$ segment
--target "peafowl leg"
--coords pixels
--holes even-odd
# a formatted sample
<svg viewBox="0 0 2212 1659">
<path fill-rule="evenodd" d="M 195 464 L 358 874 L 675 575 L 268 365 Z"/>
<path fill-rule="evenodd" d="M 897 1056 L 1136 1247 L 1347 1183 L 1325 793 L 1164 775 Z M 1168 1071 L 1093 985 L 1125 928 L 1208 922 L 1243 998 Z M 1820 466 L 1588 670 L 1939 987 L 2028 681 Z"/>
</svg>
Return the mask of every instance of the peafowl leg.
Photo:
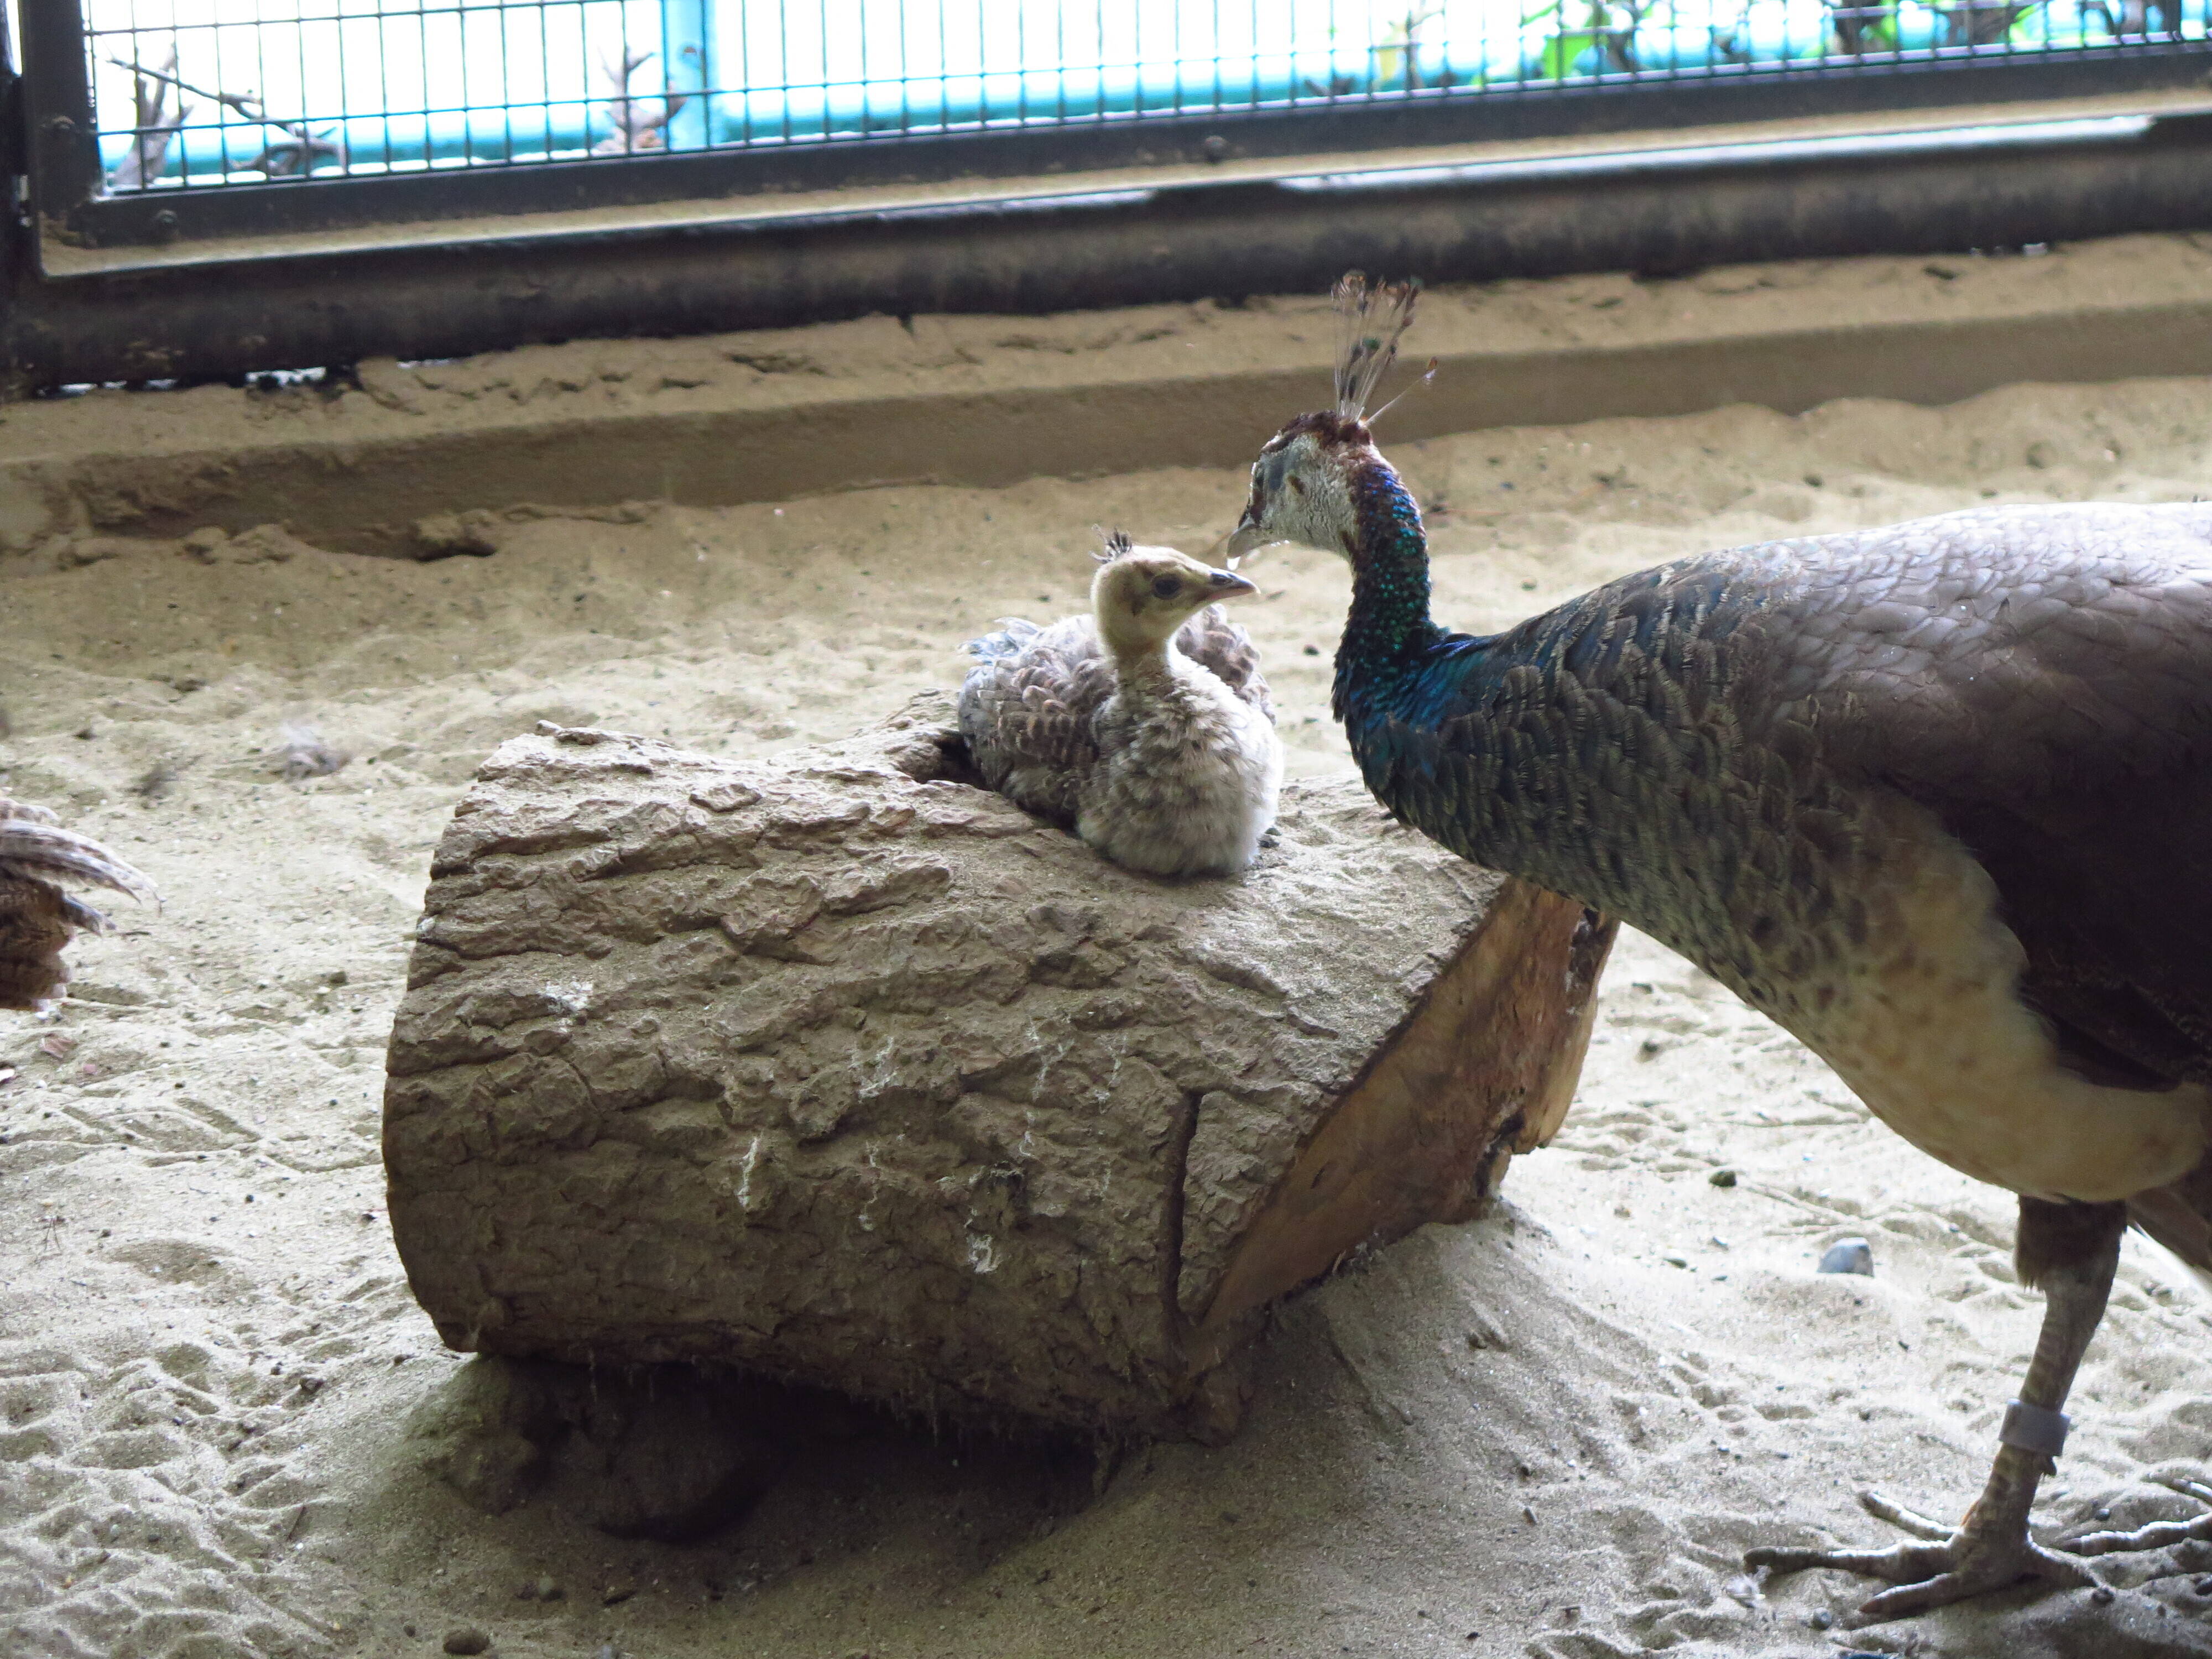
<svg viewBox="0 0 2212 1659">
<path fill-rule="evenodd" d="M 1868 1622 L 1906 1616 L 2032 1579 L 2068 1588 L 2095 1582 L 2080 1559 L 2037 1546 L 2029 1536 L 2028 1520 L 2038 1485 L 2062 1449 L 2068 1422 L 2060 1411 L 2105 1309 L 2127 1218 L 2124 1204 L 2063 1204 L 2022 1198 L 2016 1255 L 2023 1282 L 2042 1286 L 2047 1304 L 2036 1348 L 2023 1384 L 2000 1430 L 2001 1444 L 1983 1494 L 1954 1531 L 1868 1493 L 1863 1500 L 1874 1513 L 1920 1535 L 1919 1540 L 1882 1549 L 1756 1548 L 1747 1554 L 1747 1566 L 1790 1572 L 1814 1568 L 1838 1570 L 1884 1579 L 1893 1585 L 1863 1603 L 1859 1616 Z"/>
</svg>

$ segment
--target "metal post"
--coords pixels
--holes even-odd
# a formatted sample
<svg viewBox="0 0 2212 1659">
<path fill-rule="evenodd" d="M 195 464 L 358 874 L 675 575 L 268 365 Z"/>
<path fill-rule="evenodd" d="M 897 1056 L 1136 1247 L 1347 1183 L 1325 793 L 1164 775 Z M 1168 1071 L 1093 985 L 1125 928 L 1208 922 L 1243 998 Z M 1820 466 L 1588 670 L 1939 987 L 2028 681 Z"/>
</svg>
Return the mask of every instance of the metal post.
<svg viewBox="0 0 2212 1659">
<path fill-rule="evenodd" d="M 24 196 L 29 155 L 24 104 L 13 41 L 4 10 L 0 10 L 0 307 L 10 307 L 21 286 L 32 277 L 30 230 Z"/>
<path fill-rule="evenodd" d="M 21 0 L 24 65 L 20 89 L 31 121 L 29 179 L 33 210 L 43 225 L 72 228 L 79 210 L 100 191 L 102 176 L 94 129 L 83 23 L 79 0 Z"/>
<path fill-rule="evenodd" d="M 694 94 L 665 128 L 666 142 L 672 149 L 702 149 L 713 143 L 714 121 L 708 89 L 716 87 L 714 41 L 716 0 L 660 0 L 665 79 L 679 91 Z"/>
</svg>

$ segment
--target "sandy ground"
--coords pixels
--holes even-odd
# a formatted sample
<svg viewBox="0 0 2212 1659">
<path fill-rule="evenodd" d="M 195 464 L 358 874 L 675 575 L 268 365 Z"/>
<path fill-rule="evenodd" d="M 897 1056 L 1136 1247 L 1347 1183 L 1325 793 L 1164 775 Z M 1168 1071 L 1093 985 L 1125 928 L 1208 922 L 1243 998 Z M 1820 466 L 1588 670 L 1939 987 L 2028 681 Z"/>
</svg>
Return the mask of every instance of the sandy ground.
<svg viewBox="0 0 2212 1659">
<path fill-rule="evenodd" d="M 624 727 L 734 754 L 842 734 L 961 670 L 956 643 L 1000 614 L 1073 609 L 1098 524 L 1197 550 L 1231 523 L 1244 480 L 1194 470 L 974 491 L 919 486 L 718 511 L 653 507 L 501 522 L 495 556 L 418 564 L 323 552 L 269 532 L 193 550 L 169 542 L 58 541 L 0 559 L 0 788 L 56 807 L 150 872 L 167 901 L 77 946 L 76 995 L 52 1018 L 0 1023 L 0 1650 L 24 1658 L 435 1654 L 447 1630 L 477 1624 L 512 1656 L 1369 1655 L 2141 1655 L 2212 1651 L 2207 1597 L 2174 1572 L 2095 1606 L 2085 1592 L 1851 1633 L 1827 1626 L 1860 1587 L 1814 1575 L 1757 1586 L 1735 1565 L 1759 1540 L 1886 1538 L 1853 1497 L 1866 1484 L 1946 1517 L 1972 1498 L 2039 1316 L 2008 1267 L 2011 1205 L 1896 1140 L 1796 1045 L 1680 960 L 1634 938 L 1615 957 L 1579 1102 L 1557 1145 L 1516 1164 L 1492 1219 L 1421 1234 L 1291 1305 L 1276 1324 L 1249 1425 L 1224 1449 L 1166 1444 L 1096 1464 L 1081 1454 L 872 1427 L 794 1473 L 729 1531 L 689 1547 L 614 1542 L 546 1502 L 487 1520 L 423 1474 L 405 1424 L 459 1370 L 409 1297 L 384 1222 L 376 1142 L 381 1056 L 434 839 L 484 752 L 540 719 Z M 2004 391 L 1942 412 L 1877 404 L 1479 433 L 1397 449 L 1432 516 L 1441 616 L 1487 628 L 1676 552 L 2004 500 L 2187 499 L 2211 476 L 2212 386 L 2174 381 Z M 2075 1399 L 2081 1425 L 2044 1510 L 2051 1523 L 2192 1511 L 2143 1476 L 2200 1469 L 2212 1437 L 2207 1305 L 2166 1258 L 2135 1242 Z M 1345 765 L 1325 687 L 1347 581 L 1334 561 L 1294 552 L 1255 566 L 1266 595 L 1250 605 L 1297 772 Z M 284 720 L 306 720 L 354 758 L 336 775 L 287 782 L 272 756 Z M 1874 1279 L 1815 1275 L 1823 1247 L 1851 1233 L 1873 1240 Z"/>
</svg>

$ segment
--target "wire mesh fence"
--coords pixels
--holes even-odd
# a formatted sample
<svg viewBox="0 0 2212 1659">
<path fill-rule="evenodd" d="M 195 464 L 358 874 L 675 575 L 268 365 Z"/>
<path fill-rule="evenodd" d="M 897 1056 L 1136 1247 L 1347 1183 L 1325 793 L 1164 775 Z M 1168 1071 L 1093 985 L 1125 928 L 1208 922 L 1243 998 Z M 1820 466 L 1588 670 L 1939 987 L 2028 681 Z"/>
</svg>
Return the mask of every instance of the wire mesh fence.
<svg viewBox="0 0 2212 1659">
<path fill-rule="evenodd" d="M 1574 86 L 1803 73 L 1850 74 L 1911 64 L 2150 49 L 2206 40 L 2209 0 L 85 0 L 85 40 L 106 189 L 111 196 L 324 177 L 852 141 L 907 139 L 978 131 L 1534 94 Z"/>
</svg>

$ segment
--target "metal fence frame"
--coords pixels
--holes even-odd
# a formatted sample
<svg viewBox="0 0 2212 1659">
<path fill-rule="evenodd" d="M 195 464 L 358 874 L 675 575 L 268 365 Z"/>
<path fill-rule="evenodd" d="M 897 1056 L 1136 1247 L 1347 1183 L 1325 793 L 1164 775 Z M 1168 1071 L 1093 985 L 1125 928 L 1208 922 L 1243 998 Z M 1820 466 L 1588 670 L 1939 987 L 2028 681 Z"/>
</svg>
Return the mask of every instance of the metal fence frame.
<svg viewBox="0 0 2212 1659">
<path fill-rule="evenodd" d="M 1661 150 L 1316 182 L 1300 158 L 1516 139 L 1919 111 L 1937 129 L 1946 106 L 2041 102 L 2206 86 L 2212 42 L 2185 41 L 2028 56 L 1972 51 L 1875 65 L 1367 101 L 1313 110 L 1160 118 L 1075 126 L 601 159 L 102 196 L 79 0 L 23 0 L 22 76 L 0 70 L 0 131 L 10 185 L 0 396 L 73 380 L 208 376 L 393 356 L 442 356 L 581 335 L 699 332 L 884 312 L 1051 309 L 1310 288 L 1343 262 L 1460 280 L 1584 269 L 1667 270 L 1729 260 L 1890 250 L 1951 249 L 2212 224 L 2212 111 L 2100 127 L 2023 125 L 1991 141 L 1724 146 L 1689 154 Z M 930 199 L 792 214 L 780 196 L 866 185 L 874 198 L 920 181 L 939 186 Z M 600 210 L 610 222 L 535 232 L 526 216 L 493 234 L 453 221 Z M 1159 185 L 1085 191 L 1085 172 L 1154 168 Z M 698 204 L 681 218 L 619 224 L 619 210 L 673 201 Z"/>
<path fill-rule="evenodd" d="M 30 108 L 41 218 L 81 246 L 161 246 L 201 240 L 514 214 L 953 179 L 1028 177 L 1117 168 L 1737 123 L 1764 119 L 2088 95 L 2184 85 L 2212 66 L 2212 41 L 2152 41 L 2033 52 L 1981 47 L 1767 70 L 1687 74 L 1373 95 L 1280 111 L 1225 111 L 911 137 L 885 135 L 770 148 L 664 152 L 364 177 L 316 177 L 103 198 L 80 0 L 22 0 L 24 86 Z"/>
</svg>

